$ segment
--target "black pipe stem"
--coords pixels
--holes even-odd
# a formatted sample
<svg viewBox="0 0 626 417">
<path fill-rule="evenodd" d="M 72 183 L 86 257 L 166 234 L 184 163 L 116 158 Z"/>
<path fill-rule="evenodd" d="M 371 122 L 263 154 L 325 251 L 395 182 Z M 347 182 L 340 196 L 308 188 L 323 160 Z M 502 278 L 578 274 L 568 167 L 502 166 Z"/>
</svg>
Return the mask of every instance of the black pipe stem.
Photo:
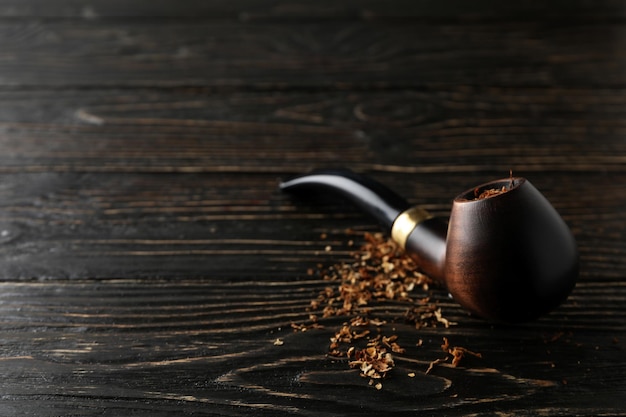
<svg viewBox="0 0 626 417">
<path fill-rule="evenodd" d="M 386 230 L 390 230 L 394 221 L 399 215 L 410 207 L 409 203 L 402 197 L 380 183 L 370 178 L 360 175 L 348 170 L 320 170 L 285 181 L 280 184 L 280 189 L 287 192 L 314 191 L 323 190 L 338 194 L 350 201 L 363 211 L 378 221 Z"/>
</svg>

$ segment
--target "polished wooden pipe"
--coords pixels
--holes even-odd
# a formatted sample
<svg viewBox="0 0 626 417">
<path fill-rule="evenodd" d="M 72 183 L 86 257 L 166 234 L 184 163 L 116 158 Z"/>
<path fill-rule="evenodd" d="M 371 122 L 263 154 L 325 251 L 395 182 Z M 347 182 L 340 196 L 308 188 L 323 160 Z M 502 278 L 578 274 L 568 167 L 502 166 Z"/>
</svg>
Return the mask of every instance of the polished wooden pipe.
<svg viewBox="0 0 626 417">
<path fill-rule="evenodd" d="M 486 183 L 465 191 L 453 200 L 449 222 L 431 215 L 421 207 L 411 207 L 407 201 L 386 187 L 370 178 L 347 171 L 318 171 L 291 179 L 280 184 L 281 189 L 288 192 L 311 191 L 331 191 L 341 195 L 372 216 L 389 231 L 393 239 L 413 257 L 423 271 L 443 284 L 455 300 L 474 314 L 495 322 L 521 322 L 535 319 L 557 307 L 565 300 L 574 287 L 578 274 L 578 255 L 575 241 L 568 227 L 546 198 L 525 178 L 513 177 Z M 486 197 L 478 198 L 486 190 Z"/>
</svg>

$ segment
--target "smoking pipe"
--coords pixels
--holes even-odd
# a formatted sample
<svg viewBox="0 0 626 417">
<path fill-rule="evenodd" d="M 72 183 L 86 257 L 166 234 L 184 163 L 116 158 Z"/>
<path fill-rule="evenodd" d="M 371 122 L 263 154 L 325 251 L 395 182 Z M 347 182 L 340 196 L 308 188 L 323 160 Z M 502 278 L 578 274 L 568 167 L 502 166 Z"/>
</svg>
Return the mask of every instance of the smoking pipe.
<svg viewBox="0 0 626 417">
<path fill-rule="evenodd" d="M 444 285 L 453 298 L 472 313 L 491 321 L 513 323 L 533 320 L 555 308 L 565 300 L 573 288 L 578 274 L 578 255 L 575 241 L 567 225 L 543 195 L 526 178 L 514 177 L 488 182 L 463 192 L 453 200 L 449 222 L 433 216 L 419 206 L 411 207 L 407 201 L 386 187 L 370 178 L 348 171 L 316 171 L 280 183 L 280 189 L 289 192 L 331 191 L 346 198 L 378 221 L 391 235 L 392 239 L 410 255 L 424 272 Z"/>
</svg>

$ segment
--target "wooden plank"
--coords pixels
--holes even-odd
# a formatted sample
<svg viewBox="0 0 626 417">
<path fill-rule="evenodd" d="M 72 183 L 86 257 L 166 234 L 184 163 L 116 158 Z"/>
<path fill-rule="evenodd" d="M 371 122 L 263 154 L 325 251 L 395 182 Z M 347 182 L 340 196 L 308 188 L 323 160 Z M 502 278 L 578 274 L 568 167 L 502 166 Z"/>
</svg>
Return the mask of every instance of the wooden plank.
<svg viewBox="0 0 626 417">
<path fill-rule="evenodd" d="M 3 174 L 2 207 L 0 221 L 1 247 L 0 274 L 5 280 L 106 278 L 111 277 L 134 279 L 158 277 L 173 279 L 180 276 L 211 277 L 237 281 L 247 281 L 264 277 L 289 281 L 306 277 L 306 271 L 326 256 L 326 245 L 334 248 L 332 255 L 338 259 L 349 259 L 350 251 L 347 229 L 378 230 L 374 223 L 340 202 L 315 203 L 295 200 L 279 193 L 275 175 L 240 175 L 236 178 L 211 175 L 148 175 L 126 174 L 89 175 L 73 174 Z M 580 247 L 584 281 L 617 283 L 626 271 L 622 259 L 626 252 L 624 232 L 626 196 L 624 191 L 625 175 L 586 174 L 587 179 L 550 174 L 536 175 L 533 181 L 557 207 L 572 228 Z M 473 179 L 478 183 L 479 176 L 450 174 L 434 176 L 376 176 L 416 203 L 422 203 L 438 215 L 447 216 L 450 200 Z M 606 239 L 601 232 L 610 228 L 612 239 Z M 319 239 L 321 233 L 328 235 L 327 239 Z M 419 190 L 412 195 L 408 190 Z"/>
<path fill-rule="evenodd" d="M 204 87 L 214 89 L 303 89 L 422 88 L 432 86 L 473 85 L 545 87 L 587 85 L 598 87 L 623 87 L 626 83 L 626 58 L 623 53 L 626 34 L 623 26 L 604 22 L 576 25 L 570 24 L 498 22 L 483 24 L 417 24 L 413 21 L 392 23 L 325 21 L 245 24 L 237 22 L 125 21 L 40 21 L 8 20 L 0 22 L 0 37 L 3 41 L 0 57 L 0 86 L 15 88 L 174 87 Z"/>
<path fill-rule="evenodd" d="M 0 16 L 15 18 L 82 18 L 86 19 L 109 18 L 179 18 L 196 19 L 201 18 L 262 19 L 379 19 L 383 18 L 454 19 L 476 20 L 481 19 L 539 19 L 543 18 L 558 19 L 604 19 L 611 20 L 623 18 L 625 11 L 622 2 L 615 0 L 604 0 L 591 3 L 582 0 L 542 2 L 495 2 L 487 0 L 480 0 L 469 3 L 461 0 L 425 1 L 396 0 L 384 3 L 371 0 L 345 0 L 341 2 L 322 0 L 311 2 L 299 2 L 279 0 L 264 1 L 244 0 L 216 1 L 186 0 L 182 2 L 174 2 L 166 0 L 143 0 L 130 2 L 121 0 L 31 0 L 27 2 L 20 0 L 1 0 L 0 5 Z"/>
<path fill-rule="evenodd" d="M 328 166 L 347 166 L 360 171 L 380 171 L 406 175 L 456 173 L 507 176 L 510 170 L 527 175 L 549 172 L 625 172 L 624 112 L 626 93 L 621 89 L 540 89 L 520 91 L 514 88 L 454 88 L 420 92 L 287 93 L 239 93 L 209 94 L 191 91 L 156 92 L 145 90 L 130 93 L 125 91 L 0 92 L 0 146 L 7 151 L 0 154 L 0 173 L 51 172 L 240 173 L 260 173 L 282 175 Z"/>
</svg>

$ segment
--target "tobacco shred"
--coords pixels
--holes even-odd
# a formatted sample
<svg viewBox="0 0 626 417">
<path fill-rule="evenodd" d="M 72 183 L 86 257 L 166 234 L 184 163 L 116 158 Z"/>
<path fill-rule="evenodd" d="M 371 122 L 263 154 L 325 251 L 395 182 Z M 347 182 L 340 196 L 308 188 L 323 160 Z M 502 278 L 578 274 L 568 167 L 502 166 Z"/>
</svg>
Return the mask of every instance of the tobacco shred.
<svg viewBox="0 0 626 417">
<path fill-rule="evenodd" d="M 428 374 L 433 370 L 436 365 L 450 361 L 452 366 L 455 367 L 459 366 L 461 361 L 466 355 L 470 355 L 478 358 L 482 358 L 482 355 L 463 347 L 455 346 L 451 347 L 449 341 L 446 337 L 443 337 L 443 343 L 441 346 L 442 351 L 446 352 L 447 356 L 430 362 L 429 366 L 425 373 Z"/>
<path fill-rule="evenodd" d="M 479 200 L 487 198 L 507 192 L 508 190 L 504 185 L 503 187 L 499 189 L 493 188 L 481 190 L 477 188 L 474 191 L 475 200 Z"/>
<path fill-rule="evenodd" d="M 509 182 L 508 186 L 503 186 L 500 188 L 493 188 L 480 190 L 480 188 L 474 188 L 474 200 L 479 200 L 487 198 L 508 192 L 512 188 L 515 186 L 515 181 L 513 177 L 513 173 L 511 169 L 510 171 Z"/>
</svg>

